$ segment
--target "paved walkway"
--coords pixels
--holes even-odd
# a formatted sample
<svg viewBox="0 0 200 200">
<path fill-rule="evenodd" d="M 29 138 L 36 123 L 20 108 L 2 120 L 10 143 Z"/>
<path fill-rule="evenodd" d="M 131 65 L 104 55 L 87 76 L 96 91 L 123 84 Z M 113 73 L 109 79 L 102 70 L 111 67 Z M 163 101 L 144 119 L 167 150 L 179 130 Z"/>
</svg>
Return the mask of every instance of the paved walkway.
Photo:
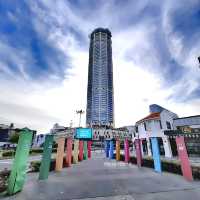
<svg viewBox="0 0 200 200">
<path fill-rule="evenodd" d="M 186 182 L 182 176 L 166 173 L 159 174 L 152 171 L 152 169 L 144 168 L 139 169 L 134 165 L 128 165 L 121 162 L 110 161 L 104 158 L 102 154 L 96 152 L 95 155 L 93 153 L 93 159 L 81 162 L 81 163 L 74 165 L 70 168 L 66 168 L 60 173 L 51 172 L 48 181 L 37 181 L 38 173 L 28 175 L 27 181 L 22 192 L 12 197 L 3 199 L 9 200 L 42 200 L 46 199 L 51 200 L 67 200 L 71 199 L 82 200 L 133 200 L 173 200 L 177 199 L 184 200 L 200 200 L 200 182 Z"/>
</svg>

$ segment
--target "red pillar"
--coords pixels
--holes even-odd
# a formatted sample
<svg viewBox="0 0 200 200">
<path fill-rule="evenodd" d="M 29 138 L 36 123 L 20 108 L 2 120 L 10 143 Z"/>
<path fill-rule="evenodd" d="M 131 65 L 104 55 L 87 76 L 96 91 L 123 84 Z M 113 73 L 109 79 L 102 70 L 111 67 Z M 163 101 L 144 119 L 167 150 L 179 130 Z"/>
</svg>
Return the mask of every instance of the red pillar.
<svg viewBox="0 0 200 200">
<path fill-rule="evenodd" d="M 72 154 L 72 138 L 67 138 L 67 145 L 66 150 L 67 148 L 66 155 L 66 163 L 69 168 L 71 166 Z"/>
<path fill-rule="evenodd" d="M 191 181 L 193 180 L 192 171 L 189 160 L 186 147 L 185 143 L 184 138 L 183 136 L 178 136 L 177 138 L 176 136 L 176 141 L 178 154 L 181 164 L 181 168 L 183 176 L 188 180 Z"/>
<path fill-rule="evenodd" d="M 129 150 L 129 144 L 128 139 L 125 139 L 124 143 L 125 157 L 125 162 L 128 163 L 130 159 Z"/>
<path fill-rule="evenodd" d="M 88 157 L 90 160 L 91 156 L 91 149 L 92 141 L 88 141 L 88 146 L 87 144 L 88 148 Z"/>
<path fill-rule="evenodd" d="M 79 160 L 82 161 L 83 159 L 83 141 L 79 140 Z"/>
</svg>

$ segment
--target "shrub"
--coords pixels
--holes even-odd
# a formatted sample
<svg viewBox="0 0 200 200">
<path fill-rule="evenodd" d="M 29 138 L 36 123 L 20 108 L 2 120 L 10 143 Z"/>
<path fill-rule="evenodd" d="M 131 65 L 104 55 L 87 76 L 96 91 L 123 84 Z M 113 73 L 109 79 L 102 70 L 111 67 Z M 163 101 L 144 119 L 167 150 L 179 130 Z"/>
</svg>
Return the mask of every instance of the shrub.
<svg viewBox="0 0 200 200">
<path fill-rule="evenodd" d="M 2 171 L 0 171 L 0 193 L 5 192 L 7 188 L 7 181 L 10 174 L 10 170 L 5 169 Z"/>
<path fill-rule="evenodd" d="M 31 169 L 31 172 L 38 172 L 40 168 L 41 162 L 42 161 L 32 161 L 30 164 L 29 168 Z"/>
<path fill-rule="evenodd" d="M 15 151 L 13 150 L 7 150 L 2 153 L 2 157 L 10 157 L 15 155 Z"/>
<path fill-rule="evenodd" d="M 43 148 L 38 148 L 36 149 L 32 149 L 30 150 L 30 154 L 35 153 L 43 153 Z"/>
</svg>

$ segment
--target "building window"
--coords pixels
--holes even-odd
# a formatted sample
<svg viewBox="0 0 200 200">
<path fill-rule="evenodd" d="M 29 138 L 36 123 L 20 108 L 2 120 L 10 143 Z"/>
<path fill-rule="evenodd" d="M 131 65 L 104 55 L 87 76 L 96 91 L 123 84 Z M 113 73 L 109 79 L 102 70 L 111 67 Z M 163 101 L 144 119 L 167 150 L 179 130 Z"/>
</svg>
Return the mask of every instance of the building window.
<svg viewBox="0 0 200 200">
<path fill-rule="evenodd" d="M 160 128 L 161 129 L 162 129 L 162 125 L 161 120 L 159 120 Z"/>
<path fill-rule="evenodd" d="M 171 129 L 171 125 L 170 122 L 167 121 L 166 124 L 167 125 L 167 129 Z"/>
<path fill-rule="evenodd" d="M 144 124 L 145 132 L 147 130 L 145 121 Z"/>
<path fill-rule="evenodd" d="M 138 126 L 135 127 L 136 133 L 138 133 Z"/>
</svg>

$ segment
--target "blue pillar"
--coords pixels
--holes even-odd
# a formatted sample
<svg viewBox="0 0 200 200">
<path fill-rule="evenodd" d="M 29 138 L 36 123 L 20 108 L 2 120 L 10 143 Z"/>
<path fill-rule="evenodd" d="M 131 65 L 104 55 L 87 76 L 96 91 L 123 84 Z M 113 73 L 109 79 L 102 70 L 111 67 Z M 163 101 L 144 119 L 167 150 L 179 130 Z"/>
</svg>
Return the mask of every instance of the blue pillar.
<svg viewBox="0 0 200 200">
<path fill-rule="evenodd" d="M 155 138 L 151 138 L 152 148 L 153 153 L 154 167 L 155 171 L 160 173 L 162 172 L 161 165 L 160 154 L 158 142 L 157 138 L 153 137 Z"/>
<path fill-rule="evenodd" d="M 113 141 L 110 141 L 110 145 L 109 154 L 109 158 L 112 159 L 114 158 L 114 146 Z"/>
<path fill-rule="evenodd" d="M 107 159 L 109 156 L 109 141 L 105 141 L 105 152 Z"/>
</svg>

